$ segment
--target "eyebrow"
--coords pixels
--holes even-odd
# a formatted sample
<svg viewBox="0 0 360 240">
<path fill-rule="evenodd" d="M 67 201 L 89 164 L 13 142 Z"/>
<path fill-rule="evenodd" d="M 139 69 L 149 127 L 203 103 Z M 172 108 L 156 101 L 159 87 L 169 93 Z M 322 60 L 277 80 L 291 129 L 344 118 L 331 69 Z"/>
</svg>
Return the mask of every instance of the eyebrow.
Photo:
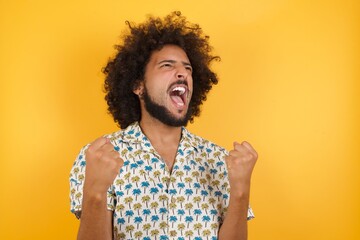
<svg viewBox="0 0 360 240">
<path fill-rule="evenodd" d="M 168 63 L 175 63 L 178 61 L 172 60 L 163 60 L 161 61 L 157 64 Z M 188 66 L 192 67 L 190 63 L 188 62 L 181 61 L 181 62 L 184 66 Z"/>
</svg>

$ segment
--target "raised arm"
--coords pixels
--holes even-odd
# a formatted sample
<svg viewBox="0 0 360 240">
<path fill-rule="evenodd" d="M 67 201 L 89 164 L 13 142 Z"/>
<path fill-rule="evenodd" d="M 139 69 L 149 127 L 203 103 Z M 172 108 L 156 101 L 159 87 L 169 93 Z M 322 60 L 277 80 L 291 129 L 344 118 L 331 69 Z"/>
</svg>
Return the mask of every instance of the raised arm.
<svg viewBox="0 0 360 240">
<path fill-rule="evenodd" d="M 123 162 L 118 152 L 114 150 L 114 147 L 107 138 L 101 137 L 93 142 L 85 152 L 86 162 L 85 179 L 83 191 L 83 198 L 80 225 L 77 240 L 111 240 L 113 236 L 112 224 L 113 212 L 107 209 L 107 191 L 113 182 L 123 164 Z"/>
<path fill-rule="evenodd" d="M 219 232 L 219 240 L 247 240 L 247 216 L 249 204 L 250 189 L 251 175 L 258 156 L 256 152 L 248 142 L 242 142 L 241 144 L 234 142 L 234 149 L 229 152 L 229 156 L 227 156 L 225 160 L 227 165 L 230 185 L 230 199 L 228 209 L 223 223 Z"/>
</svg>

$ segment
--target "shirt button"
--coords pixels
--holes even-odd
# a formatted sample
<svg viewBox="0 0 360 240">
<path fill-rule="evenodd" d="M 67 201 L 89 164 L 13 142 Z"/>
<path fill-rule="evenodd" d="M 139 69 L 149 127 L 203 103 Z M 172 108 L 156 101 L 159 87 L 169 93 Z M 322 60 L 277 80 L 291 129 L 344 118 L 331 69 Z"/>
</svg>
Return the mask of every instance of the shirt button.
<svg viewBox="0 0 360 240">
<path fill-rule="evenodd" d="M 174 197 L 172 197 L 171 202 L 174 203 L 176 202 L 176 198 Z"/>
</svg>

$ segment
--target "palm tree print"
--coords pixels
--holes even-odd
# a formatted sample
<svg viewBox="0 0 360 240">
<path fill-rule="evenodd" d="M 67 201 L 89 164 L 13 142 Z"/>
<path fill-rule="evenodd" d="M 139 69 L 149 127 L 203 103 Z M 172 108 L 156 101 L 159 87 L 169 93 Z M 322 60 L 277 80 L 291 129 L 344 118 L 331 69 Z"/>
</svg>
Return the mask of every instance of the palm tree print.
<svg viewBox="0 0 360 240">
<path fill-rule="evenodd" d="M 145 203 L 147 208 L 148 208 L 148 203 L 151 199 L 149 195 L 146 195 L 142 197 L 142 202 Z"/>
<path fill-rule="evenodd" d="M 212 223 L 210 227 L 214 232 L 215 235 L 216 233 L 218 230 L 217 231 L 218 227 L 218 224 L 217 223 L 213 223 L 213 225 Z"/>
<path fill-rule="evenodd" d="M 169 240 L 169 239 L 167 235 L 160 235 L 160 240 Z"/>
<path fill-rule="evenodd" d="M 170 216 L 169 221 L 172 222 L 172 227 L 173 227 L 175 222 L 178 220 L 176 216 Z"/>
<path fill-rule="evenodd" d="M 180 208 L 177 212 L 177 213 L 180 217 L 180 222 L 182 219 L 182 217 L 185 213 L 185 211 L 181 209 Z"/>
<path fill-rule="evenodd" d="M 210 230 L 206 229 L 204 231 L 203 229 L 202 236 L 206 237 L 210 236 L 211 232 Z"/>
<path fill-rule="evenodd" d="M 150 185 L 151 184 L 147 181 L 143 181 L 142 183 L 141 181 L 141 187 L 144 191 L 143 190 L 144 194 L 146 194 L 146 190 Z"/>
<path fill-rule="evenodd" d="M 165 194 L 161 194 L 163 195 L 159 195 L 159 201 L 162 201 L 163 203 L 164 205 L 165 203 L 166 202 L 168 201 L 168 196 Z"/>
<path fill-rule="evenodd" d="M 159 234 L 159 230 L 155 229 L 153 230 L 151 230 L 151 236 L 154 237 L 155 237 Z"/>
<path fill-rule="evenodd" d="M 208 159 L 208 163 L 213 167 L 214 167 L 215 160 L 213 159 Z"/>
<path fill-rule="evenodd" d="M 154 210 L 157 215 L 157 209 L 159 205 L 159 203 L 157 202 L 152 202 L 150 205 L 151 208 L 154 209 Z"/>
<path fill-rule="evenodd" d="M 128 210 L 126 211 L 125 212 L 125 216 L 129 217 L 128 218 L 128 222 L 130 222 L 130 218 L 134 215 L 134 212 L 132 210 Z"/>
<path fill-rule="evenodd" d="M 152 200 L 153 199 L 154 200 L 156 195 L 159 191 L 157 187 L 154 187 L 150 189 L 150 192 L 153 196 Z"/>
<path fill-rule="evenodd" d="M 182 204 L 185 200 L 186 199 L 182 196 L 178 196 L 180 197 L 177 197 L 177 202 L 179 202 L 182 209 Z"/>
<path fill-rule="evenodd" d="M 81 192 L 77 192 L 75 195 L 75 199 L 79 202 L 79 205 L 81 200 L 82 194 Z"/>
<path fill-rule="evenodd" d="M 198 182 L 198 177 L 200 176 L 200 172 L 198 171 L 193 171 L 191 174 L 191 176 L 197 180 Z"/>
<path fill-rule="evenodd" d="M 171 210 L 172 214 L 175 214 L 175 210 L 177 207 L 176 203 L 172 202 L 169 204 L 169 209 Z"/>
<path fill-rule="evenodd" d="M 81 185 L 81 182 L 83 182 L 85 177 L 84 174 L 79 174 L 78 179 Z"/>
<path fill-rule="evenodd" d="M 73 170 L 73 174 L 74 174 L 76 179 L 79 177 L 77 176 L 79 172 L 80 171 L 78 167 L 75 167 Z"/>
<path fill-rule="evenodd" d="M 114 150 L 118 152 L 125 163 L 107 192 L 107 207 L 114 212 L 113 226 L 115 239 L 140 239 L 144 240 L 159 239 L 174 239 L 178 240 L 193 239 L 197 240 L 206 239 L 217 239 L 219 227 L 222 223 L 222 217 L 225 216 L 230 196 L 230 189 L 224 160 L 227 153 L 224 149 L 212 143 L 190 133 L 183 127 L 182 135 L 172 172 L 170 172 L 162 158 L 152 146 L 150 142 L 142 132 L 137 122 L 124 129 L 107 136 L 114 145 Z M 86 168 L 86 162 L 85 151 L 89 145 L 86 145 L 77 157 L 70 173 L 70 201 L 71 211 L 75 213 L 81 212 L 83 195 L 82 194 Z M 249 210 L 249 217 L 253 212 Z"/>
<path fill-rule="evenodd" d="M 143 231 L 147 232 L 146 233 L 147 236 L 148 234 L 148 232 L 151 227 L 151 224 L 147 223 L 143 225 Z"/>
<path fill-rule="evenodd" d="M 153 172 L 154 177 L 158 179 L 159 183 L 160 181 L 161 172 L 158 170 Z"/>
<path fill-rule="evenodd" d="M 193 204 L 191 203 L 186 203 L 185 205 L 185 209 L 189 211 L 189 214 L 191 214 L 191 209 L 193 208 Z"/>
<path fill-rule="evenodd" d="M 210 213 L 212 216 L 213 221 L 215 218 L 216 216 L 217 218 L 218 211 L 214 209 L 212 209 L 211 211 L 210 209 Z"/>
<path fill-rule="evenodd" d="M 115 209 L 116 209 L 117 212 L 122 212 L 122 210 L 126 207 L 122 204 L 118 204 Z"/>
<path fill-rule="evenodd" d="M 117 221 L 118 225 L 126 224 L 125 223 L 125 219 L 123 218 L 118 218 Z"/>
<path fill-rule="evenodd" d="M 193 184 L 193 188 L 197 189 L 196 190 L 195 194 L 197 194 L 199 190 L 200 188 L 201 190 L 201 186 L 199 182 L 198 184 L 197 182 Z"/>
<path fill-rule="evenodd" d="M 160 223 L 160 229 L 162 229 L 164 233 L 165 234 L 166 234 L 166 230 L 168 226 L 168 224 L 167 223 L 163 221 L 163 222 Z"/>
<path fill-rule="evenodd" d="M 210 222 L 211 218 L 207 215 L 205 215 L 202 217 L 202 221 L 205 222 L 205 227 L 207 227 L 207 223 Z"/>
<path fill-rule="evenodd" d="M 185 218 L 185 222 L 187 222 L 187 226 L 189 229 L 189 224 L 193 221 L 193 217 L 191 216 L 186 216 Z"/>
<path fill-rule="evenodd" d="M 151 217 L 151 221 L 152 221 L 154 225 L 152 226 L 155 226 L 155 224 L 158 220 L 159 222 L 159 216 L 158 215 L 154 215 Z"/>
<path fill-rule="evenodd" d="M 194 225 L 194 231 L 195 229 L 198 233 L 198 235 L 200 235 L 200 231 L 202 228 L 203 227 L 201 223 L 197 223 L 195 224 Z"/>
<path fill-rule="evenodd" d="M 191 182 L 194 180 L 190 177 L 187 177 L 183 180 L 185 180 L 185 183 L 187 183 L 187 186 L 191 187 Z"/>
<path fill-rule="evenodd" d="M 175 176 L 179 178 L 180 178 L 180 182 L 182 182 L 182 177 L 184 176 L 184 172 L 182 171 L 176 171 Z"/>
<path fill-rule="evenodd" d="M 199 205 L 199 204 L 202 198 L 199 196 L 195 196 L 197 197 L 193 197 L 193 201 L 198 207 Z"/>
<path fill-rule="evenodd" d="M 188 201 L 190 197 L 193 193 L 193 190 L 191 189 L 186 189 L 185 191 L 185 195 L 187 195 L 187 199 Z"/>
<path fill-rule="evenodd" d="M 127 204 L 129 204 L 129 209 L 133 200 L 133 198 L 131 197 L 127 197 L 124 199 L 124 203 Z"/>
<path fill-rule="evenodd" d="M 195 209 L 194 212 L 193 212 L 196 217 L 196 220 L 197 222 L 199 217 L 202 213 L 203 212 L 199 209 Z"/>
<path fill-rule="evenodd" d="M 127 194 L 129 194 L 129 190 L 132 188 L 132 184 L 130 183 L 126 185 L 125 186 L 126 191 L 127 189 Z"/>
<path fill-rule="evenodd" d="M 137 230 L 139 228 L 139 224 L 142 223 L 143 220 L 142 217 L 138 217 L 140 216 L 134 218 L 134 223 L 138 224 L 137 225 Z"/>
<path fill-rule="evenodd" d="M 177 235 L 177 231 L 173 230 L 169 232 L 170 237 L 176 237 Z"/>
<path fill-rule="evenodd" d="M 210 206 L 206 203 L 202 203 L 204 204 L 201 204 L 201 208 L 204 210 L 206 215 L 208 214 L 207 211 L 207 210 L 209 207 Z"/>
<path fill-rule="evenodd" d="M 177 228 L 181 233 L 182 236 L 183 234 L 182 232 L 185 228 L 185 224 L 181 223 L 179 224 L 178 224 Z"/>
<path fill-rule="evenodd" d="M 149 209 L 143 209 L 142 214 L 145 215 L 145 221 L 147 221 L 147 217 L 151 214 L 151 210 Z"/>
<path fill-rule="evenodd" d="M 141 190 L 137 188 L 138 189 L 133 189 L 132 193 L 135 197 L 135 201 L 137 201 L 138 196 L 141 195 Z"/>
<path fill-rule="evenodd" d="M 140 211 L 142 207 L 142 204 L 139 203 L 135 203 L 133 206 L 134 210 L 138 212 L 138 215 L 140 215 Z"/>
<path fill-rule="evenodd" d="M 116 185 L 120 187 L 120 191 L 121 190 L 121 186 L 124 185 L 125 181 L 122 179 L 118 179 L 116 180 L 115 181 L 115 185 Z"/>
<path fill-rule="evenodd" d="M 185 232 L 185 236 L 188 237 L 189 237 L 190 240 L 193 235 L 193 231 L 191 230 L 189 230 Z"/>
<path fill-rule="evenodd" d="M 126 229 L 126 232 L 129 232 L 131 237 L 132 237 L 132 233 L 135 228 L 133 225 L 127 225 L 125 229 Z"/>
<path fill-rule="evenodd" d="M 167 208 L 161 208 L 160 207 L 159 212 L 160 213 L 162 217 L 162 221 L 164 218 L 164 216 L 167 216 L 167 211 L 168 213 Z"/>
<path fill-rule="evenodd" d="M 179 189 L 179 194 L 181 194 L 182 189 L 185 188 L 185 184 L 181 182 L 179 182 L 178 184 L 177 182 L 177 186 Z"/>
<path fill-rule="evenodd" d="M 138 188 L 138 183 L 140 179 L 140 177 L 139 176 L 135 176 L 131 178 L 131 182 L 135 183 L 137 188 Z"/>
<path fill-rule="evenodd" d="M 139 231 L 137 231 L 136 233 L 135 231 L 134 237 L 137 238 L 141 238 L 143 236 L 143 232 Z"/>
</svg>

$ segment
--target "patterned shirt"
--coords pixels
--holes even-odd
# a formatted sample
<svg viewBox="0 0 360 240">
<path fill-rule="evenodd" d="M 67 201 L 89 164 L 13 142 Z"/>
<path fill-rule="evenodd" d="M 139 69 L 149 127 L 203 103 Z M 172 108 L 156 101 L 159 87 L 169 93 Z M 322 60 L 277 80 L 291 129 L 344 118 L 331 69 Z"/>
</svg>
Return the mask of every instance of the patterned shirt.
<svg viewBox="0 0 360 240">
<path fill-rule="evenodd" d="M 149 140 L 142 132 L 139 124 L 136 122 L 123 130 L 107 135 L 125 163 L 108 191 L 107 198 L 107 208 L 113 211 L 114 239 L 141 239 L 145 240 L 156 239 L 172 239 L 176 240 L 189 239 L 217 239 L 219 228 L 223 222 L 229 201 L 229 183 L 225 161 L 225 156 L 228 154 L 226 150 L 202 138 L 189 133 L 186 128 L 182 128 L 182 134 L 172 172 L 170 172 L 167 166 L 160 156 L 152 146 Z M 81 210 L 83 185 L 85 177 L 85 151 L 89 145 L 86 145 L 80 152 L 72 168 L 70 176 L 70 189 L 71 211 L 77 215 Z M 248 220 L 254 217 L 251 208 L 248 208 Z"/>
</svg>

